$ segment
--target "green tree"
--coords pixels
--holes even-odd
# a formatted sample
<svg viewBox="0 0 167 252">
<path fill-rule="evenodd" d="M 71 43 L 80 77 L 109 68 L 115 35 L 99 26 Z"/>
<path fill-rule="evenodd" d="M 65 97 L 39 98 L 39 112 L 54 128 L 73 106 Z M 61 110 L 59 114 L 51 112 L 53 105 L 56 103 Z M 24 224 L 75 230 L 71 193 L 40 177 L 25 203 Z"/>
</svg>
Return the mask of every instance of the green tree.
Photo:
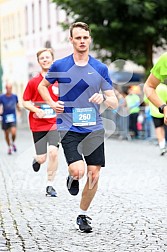
<svg viewBox="0 0 167 252">
<path fill-rule="evenodd" d="M 66 11 L 67 15 L 75 21 L 81 21 L 86 22 L 90 25 L 93 39 L 93 48 L 98 51 L 103 60 L 108 59 L 112 61 L 118 59 L 131 60 L 137 64 L 143 66 L 147 71 L 152 67 L 153 63 L 152 56 L 153 58 L 153 50 L 159 47 L 164 48 L 167 41 L 167 17 L 166 13 L 167 5 L 167 0 L 93 0 L 53 0 L 58 6 Z M 69 24 L 67 23 L 63 26 L 65 27 Z"/>
</svg>

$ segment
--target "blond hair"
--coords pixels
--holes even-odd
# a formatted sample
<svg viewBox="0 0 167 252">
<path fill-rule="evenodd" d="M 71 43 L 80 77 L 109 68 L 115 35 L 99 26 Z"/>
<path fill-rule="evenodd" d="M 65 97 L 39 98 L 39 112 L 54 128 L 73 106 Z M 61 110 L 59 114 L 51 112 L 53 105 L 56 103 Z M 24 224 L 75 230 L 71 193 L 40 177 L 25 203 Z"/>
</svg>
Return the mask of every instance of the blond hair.
<svg viewBox="0 0 167 252">
<path fill-rule="evenodd" d="M 37 60 L 39 63 L 39 58 L 40 54 L 46 51 L 50 52 L 51 55 L 54 60 L 54 54 L 52 49 L 50 48 L 40 48 L 42 49 L 38 50 L 37 54 L 36 52 Z"/>
</svg>

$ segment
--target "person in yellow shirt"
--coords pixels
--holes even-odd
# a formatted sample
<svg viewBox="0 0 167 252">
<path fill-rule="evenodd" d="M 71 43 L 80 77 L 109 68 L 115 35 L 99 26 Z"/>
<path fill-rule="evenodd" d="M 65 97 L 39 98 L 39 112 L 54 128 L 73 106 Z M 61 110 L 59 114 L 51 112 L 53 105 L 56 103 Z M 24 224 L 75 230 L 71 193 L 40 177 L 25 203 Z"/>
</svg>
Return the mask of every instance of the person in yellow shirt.
<svg viewBox="0 0 167 252">
<path fill-rule="evenodd" d="M 135 95 L 133 87 L 130 86 L 128 89 L 128 95 L 126 96 L 126 100 L 127 106 L 129 110 L 129 130 L 134 134 L 134 138 L 138 138 L 137 120 L 139 114 L 140 108 L 140 98 L 136 93 Z"/>
</svg>

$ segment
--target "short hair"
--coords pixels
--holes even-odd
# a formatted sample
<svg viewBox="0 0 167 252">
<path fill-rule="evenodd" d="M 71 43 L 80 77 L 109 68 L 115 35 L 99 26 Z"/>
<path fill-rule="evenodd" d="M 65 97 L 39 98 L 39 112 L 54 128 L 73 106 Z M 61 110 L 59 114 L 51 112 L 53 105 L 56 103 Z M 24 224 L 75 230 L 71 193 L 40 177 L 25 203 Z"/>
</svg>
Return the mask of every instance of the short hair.
<svg viewBox="0 0 167 252">
<path fill-rule="evenodd" d="M 12 84 L 10 83 L 6 83 L 5 88 L 12 88 Z"/>
<path fill-rule="evenodd" d="M 75 28 L 79 28 L 77 27 L 84 29 L 86 31 L 92 32 L 91 31 L 89 27 L 86 23 L 82 22 L 77 22 L 73 23 L 70 27 L 70 35 L 72 38 L 73 34 L 73 29 Z"/>
<path fill-rule="evenodd" d="M 54 53 L 52 49 L 50 48 L 42 48 L 39 50 L 38 51 L 36 54 L 38 62 L 39 60 L 39 58 L 40 54 L 46 51 L 50 52 L 51 55 L 54 60 Z"/>
</svg>

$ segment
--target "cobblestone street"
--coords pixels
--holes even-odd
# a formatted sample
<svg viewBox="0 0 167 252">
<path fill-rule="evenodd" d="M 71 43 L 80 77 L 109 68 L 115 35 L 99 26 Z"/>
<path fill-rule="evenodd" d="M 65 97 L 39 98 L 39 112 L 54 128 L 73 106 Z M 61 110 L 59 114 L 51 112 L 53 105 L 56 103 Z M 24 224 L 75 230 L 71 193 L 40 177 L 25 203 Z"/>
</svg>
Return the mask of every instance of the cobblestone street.
<svg viewBox="0 0 167 252">
<path fill-rule="evenodd" d="M 89 214 L 93 221 L 93 232 L 89 234 L 80 233 L 75 230 L 75 222 L 79 209 L 79 202 L 81 193 L 73 198 L 68 192 L 66 186 L 67 167 L 61 146 L 59 152 L 59 166 L 55 182 L 55 186 L 58 194 L 57 198 L 45 197 L 46 179 L 46 164 L 42 166 L 38 173 L 34 172 L 31 165 L 33 159 L 34 151 L 31 133 L 27 129 L 22 127 L 18 131 L 18 135 L 16 143 L 18 148 L 18 152 L 11 155 L 7 155 L 7 147 L 4 140 L 2 130 L 0 130 L 0 214 L 0 252 L 6 251 L 15 252 L 99 252 L 135 252 L 140 251 L 144 252 L 167 251 L 167 156 L 159 156 L 159 148 L 153 143 L 142 140 L 126 141 L 122 141 L 110 138 L 105 140 L 106 148 L 106 167 L 102 168 L 98 191 L 90 209 Z M 84 186 L 85 177 L 80 183 L 80 189 Z"/>
</svg>

